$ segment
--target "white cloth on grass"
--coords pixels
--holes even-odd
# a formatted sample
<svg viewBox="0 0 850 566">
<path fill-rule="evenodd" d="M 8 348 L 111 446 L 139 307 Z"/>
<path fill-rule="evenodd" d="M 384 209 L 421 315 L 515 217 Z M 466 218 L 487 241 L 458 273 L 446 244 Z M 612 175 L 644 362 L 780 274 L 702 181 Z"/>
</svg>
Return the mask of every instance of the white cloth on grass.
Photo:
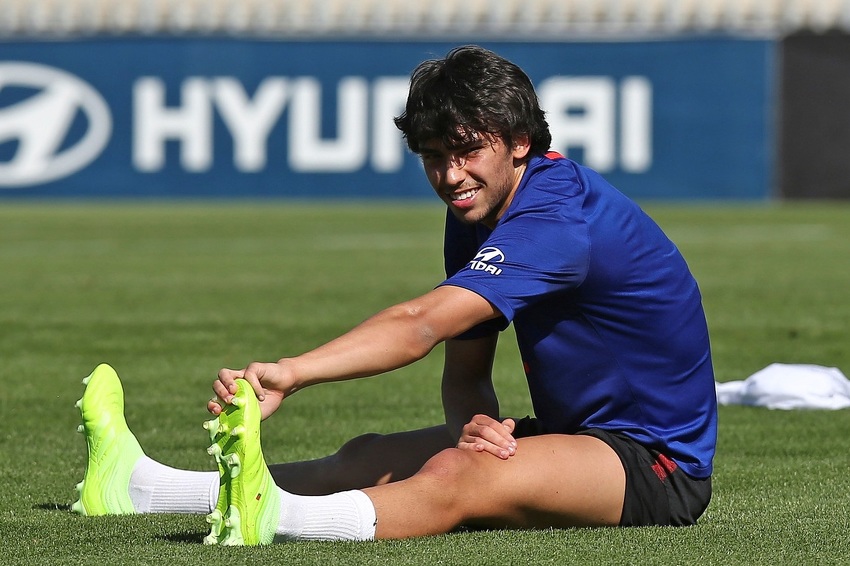
<svg viewBox="0 0 850 566">
<path fill-rule="evenodd" d="M 773 409 L 841 409 L 850 407 L 850 381 L 838 368 L 804 364 L 790 364 L 774 363 L 741 381 L 734 381 L 716 384 L 716 388 L 718 403 L 723 405 L 734 404 L 765 407 Z"/>
</svg>

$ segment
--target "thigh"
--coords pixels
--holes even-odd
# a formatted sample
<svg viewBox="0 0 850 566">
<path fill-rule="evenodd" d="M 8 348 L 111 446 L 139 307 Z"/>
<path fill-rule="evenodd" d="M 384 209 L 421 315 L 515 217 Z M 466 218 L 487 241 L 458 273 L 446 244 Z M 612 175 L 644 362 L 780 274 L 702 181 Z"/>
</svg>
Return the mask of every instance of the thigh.
<svg viewBox="0 0 850 566">
<path fill-rule="evenodd" d="M 583 526 L 615 526 L 620 522 L 625 494 L 625 472 L 618 454 L 607 444 L 594 436 L 547 434 L 519 439 L 516 454 L 506 461 L 500 460 L 488 454 L 479 454 L 473 467 L 488 495 L 489 503 L 482 505 L 474 500 L 469 500 L 469 509 L 474 510 L 463 523 L 479 526 L 523 528 L 541 528 Z"/>
<path fill-rule="evenodd" d="M 386 484 L 408 478 L 417 472 L 425 462 L 439 452 L 455 445 L 454 441 L 445 424 L 416 430 L 387 434 L 367 434 L 356 437 L 345 443 L 334 455 L 314 460 L 271 465 L 270 469 L 277 485 L 290 492 L 305 495 L 319 495 Z"/>
</svg>

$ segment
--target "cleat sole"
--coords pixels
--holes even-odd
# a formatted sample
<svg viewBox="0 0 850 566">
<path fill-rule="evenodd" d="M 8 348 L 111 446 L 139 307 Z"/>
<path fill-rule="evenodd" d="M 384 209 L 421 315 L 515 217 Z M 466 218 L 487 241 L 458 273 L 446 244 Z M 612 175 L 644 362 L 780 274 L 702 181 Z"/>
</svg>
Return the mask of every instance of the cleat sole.
<svg viewBox="0 0 850 566">
<path fill-rule="evenodd" d="M 263 458 L 260 443 L 260 416 L 259 405 L 249 384 L 243 380 L 237 380 L 238 392 L 217 418 L 204 425 L 214 443 L 206 450 L 214 457 L 219 470 L 220 482 L 219 495 L 215 511 L 207 517 L 212 528 L 203 542 L 227 546 L 268 544 L 273 541 L 279 517 L 280 505 L 279 493 Z"/>
</svg>

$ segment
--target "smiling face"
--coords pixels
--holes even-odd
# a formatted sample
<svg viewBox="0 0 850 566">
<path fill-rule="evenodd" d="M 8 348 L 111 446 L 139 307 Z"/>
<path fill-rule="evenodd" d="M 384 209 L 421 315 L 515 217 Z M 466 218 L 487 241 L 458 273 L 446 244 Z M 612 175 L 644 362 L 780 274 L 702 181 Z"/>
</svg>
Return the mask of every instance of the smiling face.
<svg viewBox="0 0 850 566">
<path fill-rule="evenodd" d="M 500 137 L 473 133 L 461 147 L 447 148 L 443 141 L 435 139 L 423 143 L 420 148 L 420 154 L 426 176 L 437 194 L 442 199 L 457 218 L 466 223 L 482 223 L 492 229 L 508 207 L 518 186 L 526 167 L 529 145 L 526 135 L 513 142 L 514 147 L 509 148 Z"/>
</svg>

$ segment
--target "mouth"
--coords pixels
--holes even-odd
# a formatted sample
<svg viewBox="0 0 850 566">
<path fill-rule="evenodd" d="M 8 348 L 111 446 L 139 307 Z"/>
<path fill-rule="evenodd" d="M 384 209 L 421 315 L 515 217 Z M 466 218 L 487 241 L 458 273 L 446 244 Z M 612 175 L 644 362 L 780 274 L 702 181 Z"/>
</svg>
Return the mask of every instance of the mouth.
<svg viewBox="0 0 850 566">
<path fill-rule="evenodd" d="M 453 203 L 458 203 L 471 200 L 478 193 L 480 189 L 469 189 L 464 191 L 456 193 L 451 193 L 448 195 L 450 199 Z"/>
</svg>

